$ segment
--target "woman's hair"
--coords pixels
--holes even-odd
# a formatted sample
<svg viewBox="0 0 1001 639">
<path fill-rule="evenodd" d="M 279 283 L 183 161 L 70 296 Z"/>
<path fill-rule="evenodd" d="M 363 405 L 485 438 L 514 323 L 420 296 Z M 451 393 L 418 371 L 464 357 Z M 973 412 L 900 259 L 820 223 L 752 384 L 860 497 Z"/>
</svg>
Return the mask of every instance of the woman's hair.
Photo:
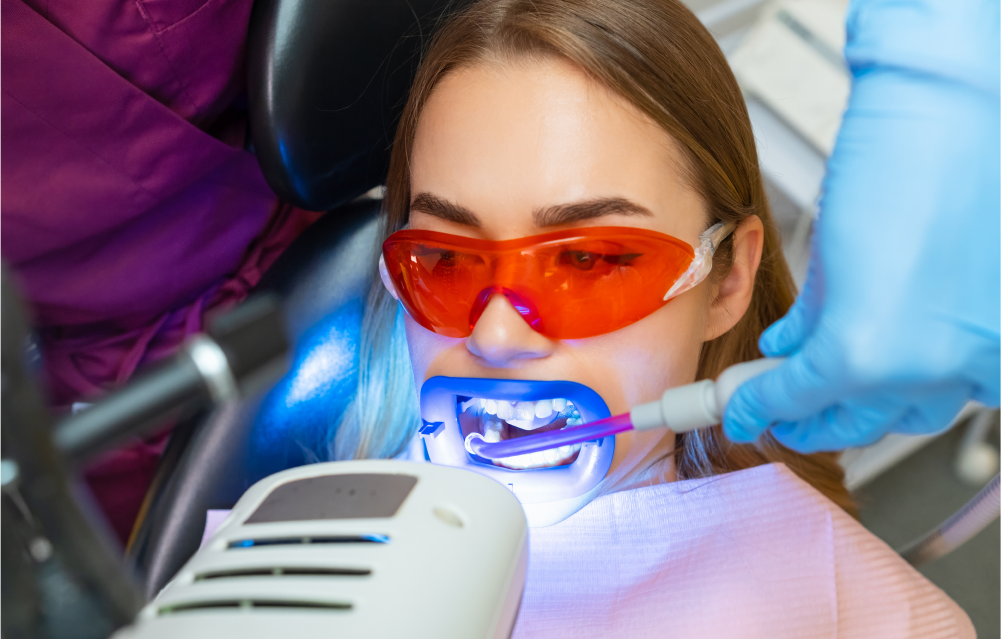
<svg viewBox="0 0 1001 639">
<path fill-rule="evenodd" d="M 718 221 L 739 221 L 756 214 L 764 225 L 763 252 L 749 309 L 731 330 L 702 346 L 697 379 L 714 378 L 729 365 L 761 357 L 756 341 L 764 329 L 785 314 L 795 297 L 794 284 L 784 259 L 760 174 L 753 135 L 742 94 L 718 45 L 697 18 L 679 0 L 481 0 L 448 20 L 430 44 L 420 66 L 396 134 L 386 186 L 383 239 L 407 224 L 410 206 L 410 158 L 417 125 L 427 101 L 441 78 L 458 69 L 489 61 L 560 58 L 568 61 L 650 117 L 676 141 L 685 155 L 685 177 L 707 204 L 706 228 Z M 393 456 L 404 449 L 416 429 L 417 407 L 398 306 L 375 278 L 362 331 L 358 393 L 329 440 L 334 459 Z M 679 478 L 703 477 L 780 461 L 847 511 L 854 512 L 851 499 L 843 485 L 843 472 L 832 454 L 801 455 L 784 448 L 768 435 L 751 445 L 730 444 L 718 427 L 679 435 L 674 456 Z M 728 274 L 733 258 L 732 240 L 725 241 L 715 255 L 711 282 L 719 282 Z"/>
</svg>

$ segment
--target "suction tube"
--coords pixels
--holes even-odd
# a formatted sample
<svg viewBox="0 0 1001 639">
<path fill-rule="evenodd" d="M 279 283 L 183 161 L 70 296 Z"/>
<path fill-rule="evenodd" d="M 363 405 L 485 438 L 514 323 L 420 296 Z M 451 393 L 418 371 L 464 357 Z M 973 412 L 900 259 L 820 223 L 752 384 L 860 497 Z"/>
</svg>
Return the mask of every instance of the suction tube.
<svg viewBox="0 0 1001 639">
<path fill-rule="evenodd" d="M 1001 475 L 996 475 L 974 498 L 937 528 L 899 551 L 902 557 L 915 567 L 922 565 L 947 554 L 967 541 L 993 522 L 1001 513 Z"/>
<path fill-rule="evenodd" d="M 772 358 L 755 360 L 735 365 L 725 370 L 716 381 L 706 380 L 666 390 L 660 400 L 636 406 L 627 414 L 618 415 L 579 426 L 492 443 L 488 443 L 479 433 L 471 433 L 465 440 L 466 449 L 472 454 L 488 460 L 495 460 L 598 439 L 630 430 L 642 431 L 669 428 L 678 434 L 719 424 L 729 399 L 740 385 L 758 375 L 779 366 L 785 358 Z"/>
</svg>

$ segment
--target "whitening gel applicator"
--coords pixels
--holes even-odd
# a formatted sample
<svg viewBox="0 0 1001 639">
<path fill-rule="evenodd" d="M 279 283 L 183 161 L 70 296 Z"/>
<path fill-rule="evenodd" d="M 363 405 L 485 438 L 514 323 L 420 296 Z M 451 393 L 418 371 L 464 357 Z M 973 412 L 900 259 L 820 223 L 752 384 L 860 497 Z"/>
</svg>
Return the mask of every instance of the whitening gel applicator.
<svg viewBox="0 0 1001 639">
<path fill-rule="evenodd" d="M 740 385 L 758 375 L 779 366 L 785 358 L 765 358 L 730 366 L 715 380 L 705 380 L 666 390 L 659 400 L 635 406 L 629 413 L 615 416 L 578 426 L 492 443 L 487 442 L 479 433 L 470 433 L 465 440 L 465 447 L 472 454 L 488 460 L 501 459 L 589 441 L 631 430 L 641 431 L 669 428 L 678 434 L 719 424 L 729 399 Z"/>
</svg>

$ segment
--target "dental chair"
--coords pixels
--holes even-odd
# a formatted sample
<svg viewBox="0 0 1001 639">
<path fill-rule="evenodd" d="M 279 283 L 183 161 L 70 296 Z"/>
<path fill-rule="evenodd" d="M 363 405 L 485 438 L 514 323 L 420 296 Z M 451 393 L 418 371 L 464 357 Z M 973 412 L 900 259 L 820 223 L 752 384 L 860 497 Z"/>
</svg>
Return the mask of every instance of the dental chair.
<svg viewBox="0 0 1001 639">
<path fill-rule="evenodd" d="M 377 221 L 381 200 L 362 195 L 384 182 L 392 139 L 422 49 L 442 17 L 465 3 L 446 0 L 255 0 L 248 41 L 248 89 L 251 141 L 266 179 L 281 199 L 309 210 L 329 211 L 297 239 L 267 272 L 255 292 L 275 294 L 281 299 L 294 353 L 291 371 L 268 392 L 175 426 L 126 550 L 147 599 L 156 594 L 199 547 L 208 509 L 230 508 L 254 482 L 275 472 L 320 460 L 328 433 L 350 401 L 356 384 L 359 328 L 376 261 Z"/>
</svg>

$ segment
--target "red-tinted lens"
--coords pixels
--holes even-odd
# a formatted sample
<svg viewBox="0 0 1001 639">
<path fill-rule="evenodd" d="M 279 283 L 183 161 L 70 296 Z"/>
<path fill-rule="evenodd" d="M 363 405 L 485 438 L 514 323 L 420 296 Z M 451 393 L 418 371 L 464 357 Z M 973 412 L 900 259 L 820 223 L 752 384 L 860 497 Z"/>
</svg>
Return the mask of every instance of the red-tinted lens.
<svg viewBox="0 0 1001 639">
<path fill-rule="evenodd" d="M 607 333 L 631 324 L 664 306 L 664 295 L 691 263 L 695 253 L 689 244 L 670 236 L 642 229 L 614 227 L 599 227 L 559 232 L 499 242 L 466 238 L 437 232 L 405 230 L 394 234 L 383 245 L 385 263 L 408 313 L 425 328 L 449 337 L 467 337 L 492 294 L 504 294 L 532 327 L 553 339 L 578 339 Z"/>
</svg>

